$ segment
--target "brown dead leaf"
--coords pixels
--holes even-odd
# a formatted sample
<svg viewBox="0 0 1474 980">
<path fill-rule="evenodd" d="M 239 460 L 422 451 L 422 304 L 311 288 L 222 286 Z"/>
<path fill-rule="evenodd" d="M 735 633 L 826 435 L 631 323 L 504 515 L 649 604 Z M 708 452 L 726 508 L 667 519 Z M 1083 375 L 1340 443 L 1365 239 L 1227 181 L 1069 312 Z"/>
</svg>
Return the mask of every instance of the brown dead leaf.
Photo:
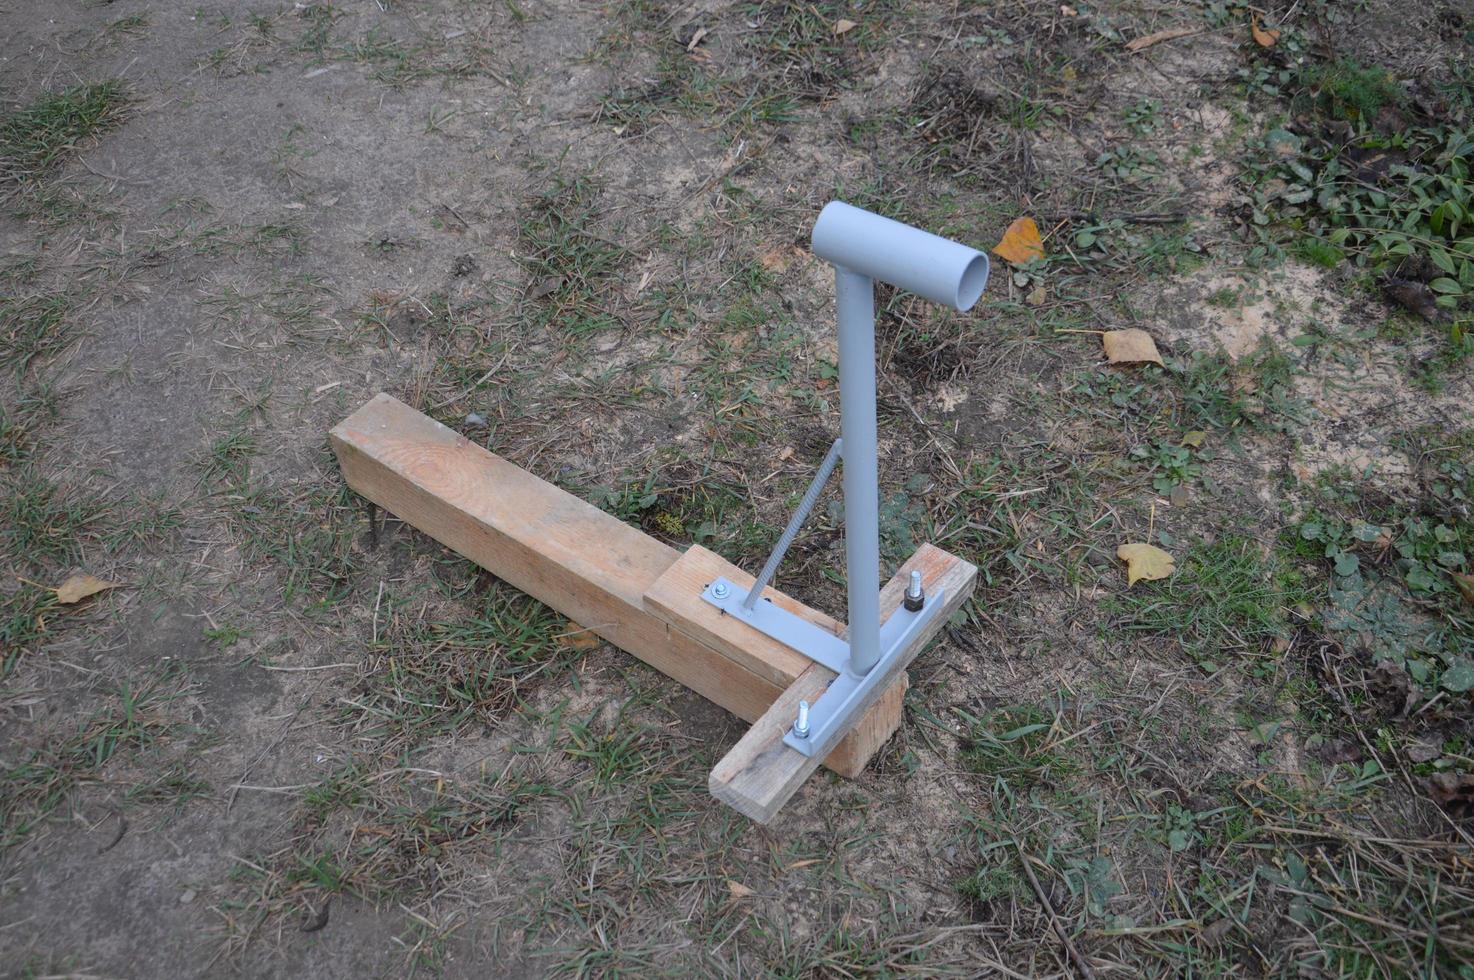
<svg viewBox="0 0 1474 980">
<path fill-rule="evenodd" d="M 1020 217 L 1010 225 L 999 242 L 992 251 L 1008 262 L 1022 264 L 1043 258 L 1045 254 L 1040 233 L 1035 220 L 1030 217 Z"/>
<path fill-rule="evenodd" d="M 1383 289 L 1387 296 L 1400 305 L 1428 321 L 1438 323 L 1444 318 L 1443 313 L 1436 304 L 1436 296 L 1428 286 L 1420 282 L 1390 278 L 1383 282 Z"/>
<path fill-rule="evenodd" d="M 1266 48 L 1272 47 L 1277 43 L 1281 32 L 1277 29 L 1266 29 L 1260 27 L 1258 14 L 1254 12 L 1251 16 L 1251 33 L 1254 41 L 1260 46 Z"/>
<path fill-rule="evenodd" d="M 1181 441 L 1181 445 L 1193 448 L 1200 448 L 1205 442 L 1207 433 L 1202 430 L 1193 430 L 1186 433 Z"/>
<path fill-rule="evenodd" d="M 1148 35 L 1137 37 L 1125 45 L 1128 51 L 1137 52 L 1163 42 L 1200 33 L 1200 29 L 1192 27 L 1179 27 L 1161 30 Z"/>
<path fill-rule="evenodd" d="M 1145 330 L 1133 329 L 1108 331 L 1102 334 L 1103 347 L 1109 363 L 1115 364 L 1156 362 L 1159 366 L 1163 363 L 1154 341 Z"/>
<path fill-rule="evenodd" d="M 1441 742 L 1434 740 L 1419 740 L 1411 743 L 1407 746 L 1406 751 L 1409 759 L 1415 763 L 1421 763 L 1433 761 L 1442 755 L 1442 747 Z"/>
<path fill-rule="evenodd" d="M 733 900 L 737 900 L 755 895 L 755 891 L 747 886 L 736 881 L 728 879 L 727 884 L 730 895 Z"/>
<path fill-rule="evenodd" d="M 805 859 L 793 862 L 784 868 L 785 872 L 791 871 L 807 867 L 821 863 L 821 859 Z"/>
<path fill-rule="evenodd" d="M 83 599 L 100 592 L 118 587 L 121 583 L 106 581 L 85 573 L 71 575 L 61 586 L 53 589 L 60 604 L 75 604 Z"/>
<path fill-rule="evenodd" d="M 568 625 L 568 630 L 558 635 L 555 641 L 558 646 L 566 650 L 577 651 L 590 651 L 599 647 L 604 641 L 593 631 L 580 627 L 570 621 Z"/>
<path fill-rule="evenodd" d="M 564 283 L 564 277 L 554 275 L 543 277 L 530 285 L 525 297 L 530 300 L 538 300 L 550 295 L 560 289 Z"/>
<path fill-rule="evenodd" d="M 1219 919 L 1203 928 L 1199 934 L 1201 941 L 1209 945 L 1216 945 L 1224 940 L 1231 931 L 1235 923 L 1234 919 L 1227 917 Z"/>
<path fill-rule="evenodd" d="M 1132 586 L 1139 580 L 1158 580 L 1166 578 L 1175 571 L 1175 561 L 1171 555 L 1159 548 L 1145 543 L 1129 543 L 1118 546 L 1117 557 L 1127 563 L 1128 588 Z"/>
<path fill-rule="evenodd" d="M 1474 605 L 1474 574 L 1469 574 L 1454 572 L 1449 572 L 1464 599 Z"/>
<path fill-rule="evenodd" d="M 1434 801 L 1451 815 L 1458 817 L 1474 816 L 1474 774 L 1442 772 L 1437 773 L 1423 781 L 1425 790 Z"/>
<path fill-rule="evenodd" d="M 852 30 L 859 25 L 856 22 L 846 19 L 840 19 L 835 22 L 833 30 L 836 36 L 842 35 Z"/>
<path fill-rule="evenodd" d="M 1039 307 L 1045 304 L 1047 298 L 1046 289 L 1042 286 L 1038 286 L 1027 294 L 1024 301 L 1030 306 Z"/>
</svg>

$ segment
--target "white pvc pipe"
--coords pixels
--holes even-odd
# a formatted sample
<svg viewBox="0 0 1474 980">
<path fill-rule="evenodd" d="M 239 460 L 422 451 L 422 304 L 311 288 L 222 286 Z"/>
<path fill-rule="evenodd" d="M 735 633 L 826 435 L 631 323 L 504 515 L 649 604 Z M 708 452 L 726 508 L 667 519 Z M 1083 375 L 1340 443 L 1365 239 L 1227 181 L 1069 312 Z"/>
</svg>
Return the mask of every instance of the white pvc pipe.
<svg viewBox="0 0 1474 980">
<path fill-rule="evenodd" d="M 878 467 L 873 279 L 882 280 L 962 312 L 975 305 L 988 280 L 989 259 L 977 250 L 835 200 L 823 208 L 812 234 L 813 252 L 835 265 L 839 344 L 839 366 L 848 613 L 849 671 L 858 677 L 867 674 L 880 658 Z"/>
<path fill-rule="evenodd" d="M 879 563 L 878 468 L 873 282 L 868 276 L 837 265 L 836 270 L 836 294 L 838 318 L 845 538 L 847 573 L 849 667 L 853 674 L 865 675 L 879 659 Z"/>
<path fill-rule="evenodd" d="M 956 310 L 965 311 L 974 305 L 985 288 L 989 273 L 989 260 L 983 253 L 964 245 L 836 200 L 824 207 L 813 229 L 812 244 L 816 256 L 874 279 L 884 281 Z"/>
</svg>

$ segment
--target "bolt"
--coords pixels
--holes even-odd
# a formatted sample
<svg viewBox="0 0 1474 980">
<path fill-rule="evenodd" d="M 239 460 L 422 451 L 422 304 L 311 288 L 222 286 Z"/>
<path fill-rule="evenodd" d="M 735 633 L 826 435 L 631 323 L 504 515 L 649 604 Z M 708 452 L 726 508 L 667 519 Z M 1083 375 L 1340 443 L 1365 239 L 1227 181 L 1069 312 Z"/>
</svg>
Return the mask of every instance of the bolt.
<svg viewBox="0 0 1474 980">
<path fill-rule="evenodd" d="M 726 582 L 718 581 L 711 586 L 711 591 L 712 597 L 718 600 L 725 600 L 731 592 Z"/>
<path fill-rule="evenodd" d="M 797 719 L 793 727 L 793 732 L 798 738 L 805 739 L 809 737 L 809 703 L 805 700 L 800 700 L 798 708 L 798 714 Z"/>
<path fill-rule="evenodd" d="M 907 611 L 915 612 L 921 610 L 924 605 L 925 597 L 922 585 L 922 577 L 920 571 L 911 571 L 909 584 L 905 593 L 903 605 Z"/>
</svg>

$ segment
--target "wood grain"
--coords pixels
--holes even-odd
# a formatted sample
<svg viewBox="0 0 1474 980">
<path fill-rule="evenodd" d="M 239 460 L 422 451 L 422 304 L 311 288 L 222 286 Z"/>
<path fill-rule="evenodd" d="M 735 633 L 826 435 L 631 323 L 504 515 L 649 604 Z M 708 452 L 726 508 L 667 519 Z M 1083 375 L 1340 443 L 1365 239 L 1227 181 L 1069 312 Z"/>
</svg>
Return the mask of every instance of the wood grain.
<svg viewBox="0 0 1474 980">
<path fill-rule="evenodd" d="M 708 584 L 718 577 L 725 577 L 737 585 L 740 595 L 751 589 L 755 578 L 699 545 L 693 546 L 672 564 L 644 594 L 645 607 L 677 628 L 725 654 L 745 667 L 786 688 L 809 667 L 809 658 L 705 601 L 700 595 Z M 788 611 L 804 618 L 837 637 L 844 634 L 844 624 L 770 587 L 763 592 L 764 597 Z"/>
<path fill-rule="evenodd" d="M 786 686 L 753 672 L 645 610 L 644 594 L 679 557 L 679 552 L 486 450 L 386 394 L 378 395 L 331 431 L 330 440 L 348 484 L 367 499 L 749 723 L 761 717 Z M 879 705 L 859 728 L 832 751 L 824 764 L 844 776 L 856 775 L 899 723 L 900 701 L 891 706 Z"/>
<path fill-rule="evenodd" d="M 714 768 L 708 782 L 710 793 L 759 823 L 769 823 L 819 764 L 819 760 L 787 747 L 781 740 L 793 721 L 799 700 L 816 701 L 836 675 L 820 664 L 811 664 Z M 881 616 L 886 618 L 900 605 L 911 570 L 922 571 L 924 588 L 933 594 L 938 587 L 947 589 L 943 609 L 889 666 L 889 673 L 904 679 L 905 668 L 972 593 L 978 569 L 963 560 L 930 545 L 923 545 L 881 591 Z M 897 685 L 891 684 L 876 690 L 873 699 L 888 697 Z"/>
</svg>

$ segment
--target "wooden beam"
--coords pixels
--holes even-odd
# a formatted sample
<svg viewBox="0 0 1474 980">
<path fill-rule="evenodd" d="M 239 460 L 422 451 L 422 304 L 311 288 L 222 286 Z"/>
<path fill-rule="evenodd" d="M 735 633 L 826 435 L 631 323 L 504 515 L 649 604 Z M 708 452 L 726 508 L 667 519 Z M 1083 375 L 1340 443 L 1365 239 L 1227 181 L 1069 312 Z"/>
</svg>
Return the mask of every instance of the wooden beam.
<svg viewBox="0 0 1474 980">
<path fill-rule="evenodd" d="M 786 688 L 810 666 L 809 658 L 703 600 L 701 594 L 707 585 L 718 577 L 726 577 L 743 592 L 749 591 L 756 579 L 699 545 L 690 548 L 664 572 L 644 595 L 644 606 L 677 628 L 725 654 L 738 663 Z M 836 636 L 843 636 L 845 626 L 831 617 L 807 606 L 770 587 L 764 590 L 764 596 L 783 608 L 806 619 Z"/>
<path fill-rule="evenodd" d="M 711 794 L 758 822 L 768 824 L 821 762 L 784 745 L 782 739 L 795 717 L 799 699 L 815 702 L 836 675 L 820 664 L 811 664 L 714 768 L 708 782 Z M 905 668 L 972 593 L 978 571 L 973 565 L 930 545 L 923 545 L 881 591 L 881 616 L 886 618 L 900 605 L 911 570 L 922 571 L 924 588 L 930 593 L 945 587 L 944 608 L 889 666 L 889 674 L 904 678 Z M 878 699 L 889 684 L 871 697 Z"/>
<path fill-rule="evenodd" d="M 749 723 L 761 717 L 786 686 L 754 672 L 645 610 L 642 596 L 680 557 L 677 551 L 486 450 L 386 394 L 380 394 L 330 431 L 330 440 L 348 484 L 367 499 Z M 901 700 L 889 694 L 866 722 L 832 751 L 824 763 L 842 775 L 855 776 L 899 723 Z"/>
</svg>

